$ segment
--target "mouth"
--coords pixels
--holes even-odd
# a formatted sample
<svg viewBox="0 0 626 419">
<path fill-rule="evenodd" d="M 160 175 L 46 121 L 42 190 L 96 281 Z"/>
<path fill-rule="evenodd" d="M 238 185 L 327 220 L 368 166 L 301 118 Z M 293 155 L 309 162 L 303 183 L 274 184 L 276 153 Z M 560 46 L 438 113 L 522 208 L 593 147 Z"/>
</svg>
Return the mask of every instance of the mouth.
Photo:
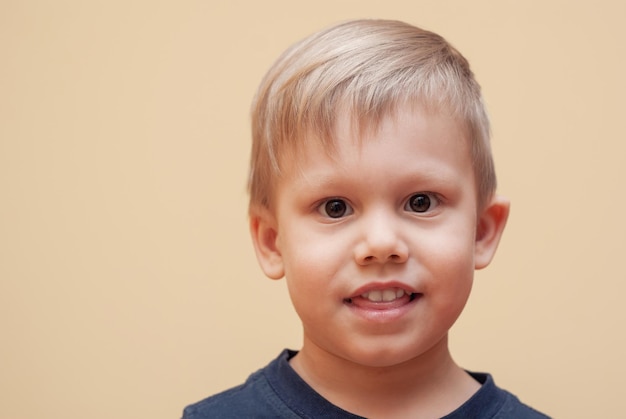
<svg viewBox="0 0 626 419">
<path fill-rule="evenodd" d="M 373 303 L 382 305 L 386 305 L 400 302 L 405 303 L 412 302 L 422 294 L 413 292 L 397 287 L 391 287 L 393 288 L 377 289 L 371 290 L 352 297 L 345 298 L 343 303 L 350 304 L 366 304 Z"/>
</svg>

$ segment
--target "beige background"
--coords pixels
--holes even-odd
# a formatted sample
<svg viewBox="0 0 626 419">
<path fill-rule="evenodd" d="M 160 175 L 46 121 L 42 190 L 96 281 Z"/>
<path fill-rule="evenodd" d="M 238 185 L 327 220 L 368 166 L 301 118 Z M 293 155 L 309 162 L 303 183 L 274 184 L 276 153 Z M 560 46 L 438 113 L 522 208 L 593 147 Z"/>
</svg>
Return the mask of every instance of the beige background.
<svg viewBox="0 0 626 419">
<path fill-rule="evenodd" d="M 622 417 L 625 367 L 626 221 L 625 179 L 626 9 L 622 1 L 440 1 L 436 0 L 336 1 L 56 1 L 0 0 L 0 418 L 15 419 L 56 418 L 179 418 L 184 405 L 242 381 L 252 371 L 264 365 L 284 347 L 298 347 L 301 335 L 283 283 L 265 279 L 256 265 L 247 234 L 245 180 L 248 155 L 248 107 L 256 86 L 270 64 L 286 46 L 315 30 L 350 17 L 399 18 L 443 34 L 469 58 L 482 85 L 493 121 L 494 146 L 502 193 L 513 199 L 512 217 L 494 265 L 479 274 L 470 304 L 452 332 L 452 346 L 457 359 L 465 368 L 492 372 L 500 385 L 518 394 L 523 400 L 559 418 Z"/>
</svg>

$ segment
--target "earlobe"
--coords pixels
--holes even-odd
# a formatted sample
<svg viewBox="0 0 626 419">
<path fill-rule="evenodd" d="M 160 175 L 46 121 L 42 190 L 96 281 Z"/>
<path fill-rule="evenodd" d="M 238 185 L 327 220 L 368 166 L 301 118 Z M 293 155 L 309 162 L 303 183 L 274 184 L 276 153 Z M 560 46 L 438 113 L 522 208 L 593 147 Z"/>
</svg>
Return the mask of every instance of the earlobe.
<svg viewBox="0 0 626 419">
<path fill-rule="evenodd" d="M 481 269 L 487 267 L 494 256 L 507 221 L 510 208 L 510 203 L 508 199 L 495 195 L 492 199 L 486 206 L 479 215 L 477 226 L 474 264 L 475 262 L 475 269 Z"/>
<path fill-rule="evenodd" d="M 281 279 L 284 275 L 284 267 L 281 253 L 277 245 L 278 234 L 277 225 L 275 218 L 268 209 L 264 208 L 251 209 L 249 223 L 250 231 L 257 259 L 261 268 L 268 277 L 272 279 Z"/>
</svg>

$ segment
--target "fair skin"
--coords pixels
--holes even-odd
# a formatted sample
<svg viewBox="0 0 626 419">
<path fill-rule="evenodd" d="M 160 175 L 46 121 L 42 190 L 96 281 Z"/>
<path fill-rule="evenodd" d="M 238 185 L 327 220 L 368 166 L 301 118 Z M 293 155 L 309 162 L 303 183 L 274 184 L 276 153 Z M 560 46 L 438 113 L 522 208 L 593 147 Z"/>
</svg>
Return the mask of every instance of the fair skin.
<svg viewBox="0 0 626 419">
<path fill-rule="evenodd" d="M 336 149 L 331 156 L 314 142 L 305 145 L 297 162 L 284 163 L 283 175 L 275 186 L 272 209 L 252 208 L 250 222 L 253 241 L 261 267 L 270 278 L 286 278 L 292 302 L 303 324 L 304 342 L 299 354 L 291 360 L 291 365 L 302 378 L 326 399 L 352 413 L 373 418 L 386 417 L 438 418 L 456 409 L 479 389 L 479 385 L 453 361 L 448 348 L 448 331 L 460 314 L 470 294 L 474 270 L 488 266 L 494 253 L 508 217 L 509 202 L 497 196 L 482 205 L 477 202 L 475 181 L 465 133 L 459 123 L 444 113 L 425 112 L 420 106 L 406 106 L 384 119 L 378 130 L 358 139 L 347 118 L 340 118 L 336 131 Z"/>
</svg>

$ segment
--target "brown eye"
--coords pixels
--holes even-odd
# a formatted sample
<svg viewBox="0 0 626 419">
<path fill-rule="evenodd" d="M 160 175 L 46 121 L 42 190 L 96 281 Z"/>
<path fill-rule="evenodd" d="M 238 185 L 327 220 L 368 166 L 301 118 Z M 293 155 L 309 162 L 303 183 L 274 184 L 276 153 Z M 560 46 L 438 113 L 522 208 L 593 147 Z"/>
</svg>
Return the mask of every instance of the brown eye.
<svg viewBox="0 0 626 419">
<path fill-rule="evenodd" d="M 332 199 L 327 201 L 323 204 L 321 209 L 323 214 L 331 218 L 340 218 L 344 216 L 349 214 L 350 208 L 344 200 L 340 199 Z"/>
<path fill-rule="evenodd" d="M 437 200 L 433 196 L 431 199 L 431 195 L 426 193 L 420 193 L 411 196 L 408 201 L 405 207 L 406 210 L 415 212 L 422 213 L 426 212 L 432 208 L 436 201 L 433 204 L 433 200 Z"/>
</svg>

